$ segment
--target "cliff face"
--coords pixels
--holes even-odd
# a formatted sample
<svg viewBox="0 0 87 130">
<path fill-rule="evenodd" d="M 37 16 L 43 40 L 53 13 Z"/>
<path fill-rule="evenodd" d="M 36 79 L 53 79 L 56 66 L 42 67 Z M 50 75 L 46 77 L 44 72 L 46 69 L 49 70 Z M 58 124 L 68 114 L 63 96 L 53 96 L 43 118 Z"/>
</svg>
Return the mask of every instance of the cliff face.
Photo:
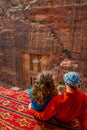
<svg viewBox="0 0 87 130">
<path fill-rule="evenodd" d="M 2 0 L 0 3 L 1 8 L 0 9 L 0 49 L 1 69 L 3 76 L 1 76 L 3 80 L 16 83 L 20 85 L 27 85 L 32 84 L 33 80 L 35 80 L 37 73 L 45 69 L 45 70 L 50 67 L 47 67 L 49 59 L 51 59 L 53 53 L 55 52 L 57 53 L 61 63 L 64 58 L 67 58 L 75 62 L 78 66 L 77 71 L 81 74 L 83 78 L 87 78 L 87 68 L 86 70 L 87 62 L 87 45 L 86 41 L 87 39 L 87 16 L 86 18 L 87 10 L 87 2 L 84 0 L 78 1 L 66 0 L 62 1 L 60 0 L 29 0 Z M 39 60 L 38 64 L 39 65 L 35 64 L 33 65 L 37 66 L 37 69 L 33 70 L 32 64 L 35 57 Z M 45 62 L 45 66 L 43 63 L 43 59 L 47 59 Z M 38 69 L 38 66 L 40 66 L 40 69 Z M 62 74 L 62 68 L 61 70 L 60 74 L 61 72 Z M 6 74 L 8 75 L 6 78 Z M 28 78 L 30 79 L 28 82 Z M 27 66 L 26 64 L 27 61 Z M 32 70 L 33 72 L 30 71 Z"/>
</svg>

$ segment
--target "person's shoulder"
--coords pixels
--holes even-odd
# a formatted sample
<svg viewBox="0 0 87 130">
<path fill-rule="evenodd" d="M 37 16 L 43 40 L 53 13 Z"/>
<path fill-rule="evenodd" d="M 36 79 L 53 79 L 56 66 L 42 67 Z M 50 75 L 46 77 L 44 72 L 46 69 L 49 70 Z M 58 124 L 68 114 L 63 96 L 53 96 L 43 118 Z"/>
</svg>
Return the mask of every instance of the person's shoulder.
<svg viewBox="0 0 87 130">
<path fill-rule="evenodd" d="M 29 92 L 32 92 L 32 88 L 33 87 L 29 88 Z"/>
<path fill-rule="evenodd" d="M 79 93 L 84 95 L 87 96 L 87 93 L 82 91 L 79 91 Z"/>
<path fill-rule="evenodd" d="M 63 98 L 64 96 L 64 94 L 58 94 L 54 96 L 53 99 L 54 100 L 59 100 Z"/>
<path fill-rule="evenodd" d="M 83 97 L 87 99 L 87 93 L 80 91 L 79 94 L 83 96 Z"/>
</svg>

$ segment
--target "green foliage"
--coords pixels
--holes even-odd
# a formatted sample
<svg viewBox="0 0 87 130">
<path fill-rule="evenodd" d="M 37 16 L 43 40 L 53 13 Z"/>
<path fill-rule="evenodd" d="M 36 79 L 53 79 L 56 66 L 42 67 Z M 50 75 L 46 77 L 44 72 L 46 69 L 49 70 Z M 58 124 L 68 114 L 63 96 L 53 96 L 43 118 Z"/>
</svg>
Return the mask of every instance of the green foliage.
<svg viewBox="0 0 87 130">
<path fill-rule="evenodd" d="M 39 21 L 40 24 L 45 24 L 44 21 Z"/>
<path fill-rule="evenodd" d="M 18 7 L 18 3 L 16 2 L 12 3 L 12 6 L 16 7 L 17 5 Z"/>
<path fill-rule="evenodd" d="M 24 21 L 25 20 L 29 20 L 34 23 L 35 22 L 39 22 L 36 20 L 31 18 L 25 17 Z"/>
<path fill-rule="evenodd" d="M 23 11 L 26 7 L 26 5 L 23 5 L 22 8 Z"/>
<path fill-rule="evenodd" d="M 31 19 L 31 22 L 35 23 L 33 22 L 39 22 L 37 20 L 33 19 Z"/>
<path fill-rule="evenodd" d="M 24 20 L 28 20 L 27 16 L 26 18 L 25 16 Z"/>
<path fill-rule="evenodd" d="M 63 48 L 62 53 L 66 53 L 70 51 L 68 49 L 64 49 Z"/>
<path fill-rule="evenodd" d="M 63 82 L 58 82 L 59 85 L 65 86 L 65 83 Z"/>
<path fill-rule="evenodd" d="M 44 21 L 39 21 L 31 18 L 25 17 L 24 20 L 30 20 L 32 23 L 39 22 L 39 24 L 45 24 Z"/>
<path fill-rule="evenodd" d="M 67 58 L 71 58 L 71 54 L 70 50 L 66 49 L 64 49 L 63 48 L 62 53 L 64 53 L 69 57 Z"/>
</svg>

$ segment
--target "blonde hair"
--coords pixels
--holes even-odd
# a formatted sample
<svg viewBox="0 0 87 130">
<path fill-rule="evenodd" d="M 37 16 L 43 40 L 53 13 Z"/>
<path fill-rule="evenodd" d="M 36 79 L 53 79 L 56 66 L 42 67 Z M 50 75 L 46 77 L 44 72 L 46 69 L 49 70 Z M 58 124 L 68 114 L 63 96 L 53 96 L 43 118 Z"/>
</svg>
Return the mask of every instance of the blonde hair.
<svg viewBox="0 0 87 130">
<path fill-rule="evenodd" d="M 45 103 L 46 98 L 48 97 L 52 98 L 54 96 L 58 94 L 58 90 L 54 83 L 53 78 L 51 73 L 46 71 L 46 72 L 39 73 L 41 74 L 39 75 L 37 80 L 35 84 L 33 85 L 32 98 L 33 99 L 39 104 L 41 104 Z"/>
</svg>

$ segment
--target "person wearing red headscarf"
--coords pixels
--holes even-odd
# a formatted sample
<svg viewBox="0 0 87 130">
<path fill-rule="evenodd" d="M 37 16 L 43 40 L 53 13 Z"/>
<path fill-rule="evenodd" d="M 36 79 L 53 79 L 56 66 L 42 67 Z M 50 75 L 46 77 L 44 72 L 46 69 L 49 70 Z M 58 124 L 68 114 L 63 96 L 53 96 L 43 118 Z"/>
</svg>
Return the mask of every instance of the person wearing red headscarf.
<svg viewBox="0 0 87 130">
<path fill-rule="evenodd" d="M 87 95 L 85 93 L 81 92 L 76 88 L 81 85 L 81 80 L 79 74 L 75 72 L 69 72 L 64 75 L 64 80 L 66 85 L 66 89 L 64 93 L 60 95 L 53 97 L 53 98 L 48 104 L 44 110 L 39 112 L 40 111 L 32 110 L 34 109 L 30 108 L 30 113 L 31 111 L 32 115 L 41 120 L 45 121 L 54 116 L 60 120 L 65 122 L 69 122 L 78 117 L 81 127 L 81 130 L 87 130 Z"/>
</svg>

